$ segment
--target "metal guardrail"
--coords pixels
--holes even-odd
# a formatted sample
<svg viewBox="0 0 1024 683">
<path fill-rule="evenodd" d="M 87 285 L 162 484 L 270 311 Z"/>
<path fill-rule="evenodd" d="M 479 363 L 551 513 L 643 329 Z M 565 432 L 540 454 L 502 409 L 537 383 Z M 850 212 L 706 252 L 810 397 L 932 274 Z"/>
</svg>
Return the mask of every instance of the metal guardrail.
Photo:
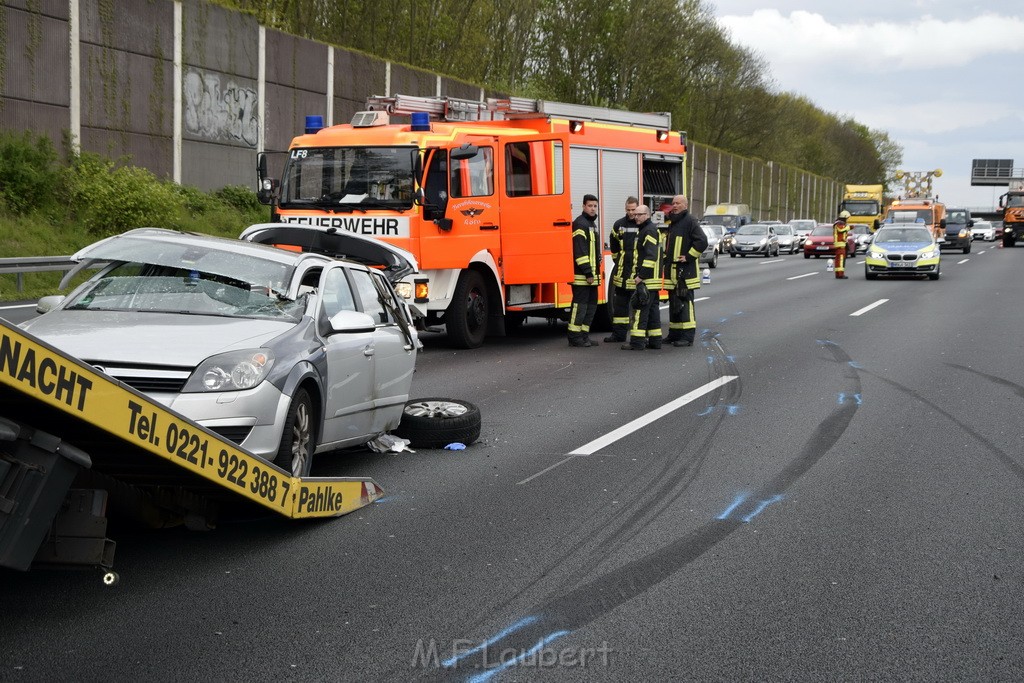
<svg viewBox="0 0 1024 683">
<path fill-rule="evenodd" d="M 23 273 L 36 272 L 67 271 L 78 265 L 70 260 L 71 256 L 44 256 L 42 257 L 24 257 L 0 258 L 0 274 L 16 273 L 16 285 L 18 293 L 24 290 Z"/>
</svg>

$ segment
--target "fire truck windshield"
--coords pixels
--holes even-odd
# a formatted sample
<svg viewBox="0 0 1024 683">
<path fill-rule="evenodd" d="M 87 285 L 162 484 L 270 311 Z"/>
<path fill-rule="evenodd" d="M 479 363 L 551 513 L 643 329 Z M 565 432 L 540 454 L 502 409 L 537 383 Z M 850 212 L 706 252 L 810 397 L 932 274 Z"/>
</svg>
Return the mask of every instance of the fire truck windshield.
<svg viewBox="0 0 1024 683">
<path fill-rule="evenodd" d="M 416 147 L 347 147 L 297 148 L 290 150 L 282 182 L 280 208 L 317 207 L 328 209 L 335 207 L 408 209 L 412 207 L 414 198 L 414 164 L 418 151 Z"/>
</svg>

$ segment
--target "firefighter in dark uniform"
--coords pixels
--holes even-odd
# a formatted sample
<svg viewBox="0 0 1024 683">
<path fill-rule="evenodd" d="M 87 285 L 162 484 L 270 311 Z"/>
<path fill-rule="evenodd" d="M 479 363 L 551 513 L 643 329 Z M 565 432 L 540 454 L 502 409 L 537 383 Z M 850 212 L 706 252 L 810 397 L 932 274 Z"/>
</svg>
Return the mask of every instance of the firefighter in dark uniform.
<svg viewBox="0 0 1024 683">
<path fill-rule="evenodd" d="M 707 236 L 696 219 L 688 212 L 688 199 L 683 195 L 676 195 L 672 201 L 672 211 L 668 214 L 669 224 L 666 246 L 665 287 L 669 294 L 670 324 L 666 342 L 678 347 L 692 346 L 695 338 L 696 326 L 694 303 L 694 291 L 700 288 L 699 258 L 708 245 Z"/>
<path fill-rule="evenodd" d="M 572 238 L 574 265 L 574 278 L 572 284 L 572 303 L 568 328 L 568 344 L 574 347 L 590 347 L 596 344 L 589 339 L 589 330 L 597 308 L 598 292 L 601 282 L 601 265 L 602 251 L 596 223 L 598 200 L 595 195 L 587 194 L 583 198 L 583 211 L 573 222 Z"/>
<path fill-rule="evenodd" d="M 636 289 L 631 297 L 630 312 L 630 342 L 621 346 L 623 350 L 661 349 L 662 345 L 660 303 L 658 292 L 662 285 L 661 263 L 662 253 L 657 226 L 651 221 L 650 209 L 645 206 L 639 206 L 634 213 L 634 219 L 639 229 L 635 241 L 632 274 L 631 278 Z"/>
<path fill-rule="evenodd" d="M 621 343 L 627 340 L 629 328 L 629 299 L 635 289 L 635 284 L 631 277 L 633 262 L 634 243 L 638 230 L 633 215 L 639 204 L 639 199 L 631 196 L 625 202 L 626 215 L 615 222 L 610 235 L 609 242 L 614 265 L 612 276 L 613 291 L 609 307 L 611 311 L 612 333 L 603 340 L 609 343 L 616 342 Z"/>
<path fill-rule="evenodd" d="M 835 254 L 834 259 L 834 269 L 836 279 L 849 279 L 845 274 L 845 262 L 848 244 L 848 234 L 850 229 L 846 221 L 851 215 L 849 211 L 843 210 L 839 215 L 833 226 L 834 236 L 834 241 L 833 245 Z"/>
</svg>

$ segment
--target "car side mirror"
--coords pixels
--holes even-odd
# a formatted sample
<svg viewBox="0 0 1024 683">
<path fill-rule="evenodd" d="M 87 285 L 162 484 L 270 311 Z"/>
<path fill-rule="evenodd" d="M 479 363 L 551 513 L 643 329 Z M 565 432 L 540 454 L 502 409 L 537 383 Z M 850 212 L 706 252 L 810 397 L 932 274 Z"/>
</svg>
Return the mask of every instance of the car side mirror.
<svg viewBox="0 0 1024 683">
<path fill-rule="evenodd" d="M 332 331 L 336 333 L 362 333 L 373 332 L 376 328 L 376 324 L 374 320 L 370 315 L 358 311 L 342 310 L 330 318 L 329 322 Z"/>
<path fill-rule="evenodd" d="M 36 306 L 36 312 L 42 314 L 54 309 L 67 297 L 60 295 L 49 295 L 39 299 Z"/>
<path fill-rule="evenodd" d="M 975 225 L 975 221 L 972 219 L 970 221 L 969 219 L 967 225 L 968 227 L 972 227 Z"/>
</svg>

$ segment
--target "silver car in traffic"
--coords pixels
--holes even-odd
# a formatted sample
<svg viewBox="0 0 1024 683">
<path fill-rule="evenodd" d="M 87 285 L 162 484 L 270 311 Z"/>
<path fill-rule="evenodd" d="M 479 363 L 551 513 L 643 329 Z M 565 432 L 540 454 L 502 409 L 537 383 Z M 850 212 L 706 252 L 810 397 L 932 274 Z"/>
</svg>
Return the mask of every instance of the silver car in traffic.
<svg viewBox="0 0 1024 683">
<path fill-rule="evenodd" d="M 296 476 L 306 476 L 314 453 L 361 444 L 399 426 L 409 394 L 419 342 L 408 311 L 384 273 L 394 280 L 417 268 L 412 258 L 401 259 L 393 248 L 381 257 L 381 269 L 319 253 L 302 253 L 246 242 L 144 227 L 103 240 L 76 252 L 77 270 L 99 266 L 98 272 L 66 297 L 47 297 L 40 301 L 41 316 L 22 324 L 29 333 L 84 361 Z"/>
</svg>

